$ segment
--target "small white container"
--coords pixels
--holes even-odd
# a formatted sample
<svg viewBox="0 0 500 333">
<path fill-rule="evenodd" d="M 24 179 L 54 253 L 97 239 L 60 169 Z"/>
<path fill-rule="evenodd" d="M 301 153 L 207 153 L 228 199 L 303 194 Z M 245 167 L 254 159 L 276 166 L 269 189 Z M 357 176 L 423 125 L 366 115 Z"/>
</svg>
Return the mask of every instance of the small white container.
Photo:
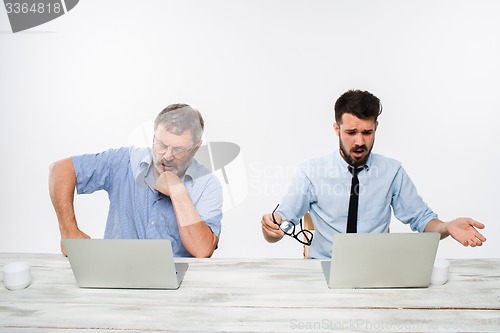
<svg viewBox="0 0 500 333">
<path fill-rule="evenodd" d="M 431 277 L 430 283 L 434 285 L 442 285 L 447 282 L 448 278 L 449 269 L 450 263 L 448 260 L 444 259 L 439 259 L 439 258 L 435 260 L 435 261 Z"/>
<path fill-rule="evenodd" d="M 21 290 L 27 287 L 31 284 L 31 268 L 29 264 L 25 262 L 14 262 L 6 265 L 2 267 L 3 277 L 3 282 L 6 288 L 13 291 L 16 290 Z"/>
</svg>

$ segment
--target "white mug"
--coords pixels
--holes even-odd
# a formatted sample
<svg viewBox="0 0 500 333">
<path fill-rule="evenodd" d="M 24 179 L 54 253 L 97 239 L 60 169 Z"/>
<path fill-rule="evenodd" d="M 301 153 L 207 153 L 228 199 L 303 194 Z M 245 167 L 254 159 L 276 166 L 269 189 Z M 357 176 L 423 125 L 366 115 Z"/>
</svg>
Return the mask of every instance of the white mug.
<svg viewBox="0 0 500 333">
<path fill-rule="evenodd" d="M 450 263 L 448 260 L 444 259 L 439 259 L 439 258 L 435 260 L 430 282 L 431 284 L 436 285 L 441 285 L 447 282 L 448 278 L 449 269 Z"/>
<path fill-rule="evenodd" d="M 23 289 L 27 287 L 31 284 L 31 268 L 29 264 L 25 262 L 14 262 L 6 265 L 2 267 L 3 277 L 3 282 L 6 288 L 10 290 L 19 290 Z"/>
</svg>

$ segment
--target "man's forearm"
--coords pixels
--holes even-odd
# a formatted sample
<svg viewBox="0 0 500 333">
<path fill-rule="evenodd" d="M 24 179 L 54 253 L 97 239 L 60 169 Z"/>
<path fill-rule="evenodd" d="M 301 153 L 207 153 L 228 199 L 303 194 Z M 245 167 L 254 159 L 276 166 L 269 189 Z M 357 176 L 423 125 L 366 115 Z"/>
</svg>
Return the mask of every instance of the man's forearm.
<svg viewBox="0 0 500 333">
<path fill-rule="evenodd" d="M 62 237 L 66 237 L 77 231 L 77 226 L 73 203 L 74 199 L 74 194 L 76 183 L 76 178 L 73 165 L 71 159 L 68 158 L 54 163 L 50 166 L 49 177 L 49 194 L 57 216 Z"/>
<path fill-rule="evenodd" d="M 202 258 L 206 258 L 211 257 L 217 245 L 218 239 L 214 234 L 210 228 L 204 221 L 199 221 L 201 222 L 182 227 L 179 226 L 180 237 L 182 242 L 190 254 L 194 257 Z"/>
<path fill-rule="evenodd" d="M 186 189 L 184 186 L 180 186 L 171 192 L 171 199 L 176 217 L 181 240 L 188 252 L 195 257 L 210 257 L 215 249 L 218 241 L 217 237 L 206 223 L 202 219 L 196 210 Z"/>
</svg>

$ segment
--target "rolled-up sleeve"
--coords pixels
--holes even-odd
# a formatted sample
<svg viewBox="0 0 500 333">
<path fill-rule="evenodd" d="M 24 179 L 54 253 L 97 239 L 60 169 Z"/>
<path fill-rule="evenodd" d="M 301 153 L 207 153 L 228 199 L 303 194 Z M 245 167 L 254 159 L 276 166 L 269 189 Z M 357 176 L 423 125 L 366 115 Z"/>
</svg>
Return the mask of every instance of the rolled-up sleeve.
<svg viewBox="0 0 500 333">
<path fill-rule="evenodd" d="M 196 210 L 205 223 L 209 226 L 214 234 L 219 237 L 221 230 L 222 208 L 223 199 L 222 188 L 218 179 L 210 175 L 205 178 L 207 179 L 198 179 L 198 186 L 200 186 L 199 190 L 189 191 L 194 203 Z M 204 185 L 199 184 L 201 181 Z"/>
</svg>

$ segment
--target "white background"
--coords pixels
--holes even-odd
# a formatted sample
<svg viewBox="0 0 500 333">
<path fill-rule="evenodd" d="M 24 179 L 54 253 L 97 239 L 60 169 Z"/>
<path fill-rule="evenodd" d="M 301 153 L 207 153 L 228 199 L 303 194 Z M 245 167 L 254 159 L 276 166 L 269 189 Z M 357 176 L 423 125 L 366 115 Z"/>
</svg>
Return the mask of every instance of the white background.
<svg viewBox="0 0 500 333">
<path fill-rule="evenodd" d="M 149 126 L 152 118 L 168 104 L 182 102 L 199 108 L 206 120 L 205 140 L 234 142 L 241 147 L 239 171 L 229 175 L 233 184 L 247 184 L 248 190 L 239 204 L 226 210 L 217 257 L 301 257 L 301 245 L 288 238 L 277 244 L 267 244 L 261 236 L 260 216 L 271 211 L 280 200 L 297 166 L 307 159 L 332 152 L 339 145 L 332 129 L 334 101 L 349 88 L 368 90 L 378 96 L 384 105 L 374 151 L 401 161 L 424 199 L 444 220 L 468 215 L 486 224 L 487 243 L 481 248 L 465 248 L 449 238 L 440 243 L 439 256 L 451 258 L 500 257 L 500 227 L 498 221 L 499 156 L 498 127 L 500 107 L 500 1 L 445 1 L 233 1 L 163 1 L 83 0 L 72 10 L 58 19 L 23 32 L 12 34 L 4 6 L 0 8 L 0 218 L 0 252 L 59 253 L 59 230 L 48 192 L 48 167 L 53 161 L 72 155 L 128 145 L 132 133 L 144 125 Z M 108 204 L 105 192 L 75 198 L 79 226 L 93 237 L 102 239 Z M 408 232 L 410 228 L 393 220 L 391 232 Z"/>
</svg>

